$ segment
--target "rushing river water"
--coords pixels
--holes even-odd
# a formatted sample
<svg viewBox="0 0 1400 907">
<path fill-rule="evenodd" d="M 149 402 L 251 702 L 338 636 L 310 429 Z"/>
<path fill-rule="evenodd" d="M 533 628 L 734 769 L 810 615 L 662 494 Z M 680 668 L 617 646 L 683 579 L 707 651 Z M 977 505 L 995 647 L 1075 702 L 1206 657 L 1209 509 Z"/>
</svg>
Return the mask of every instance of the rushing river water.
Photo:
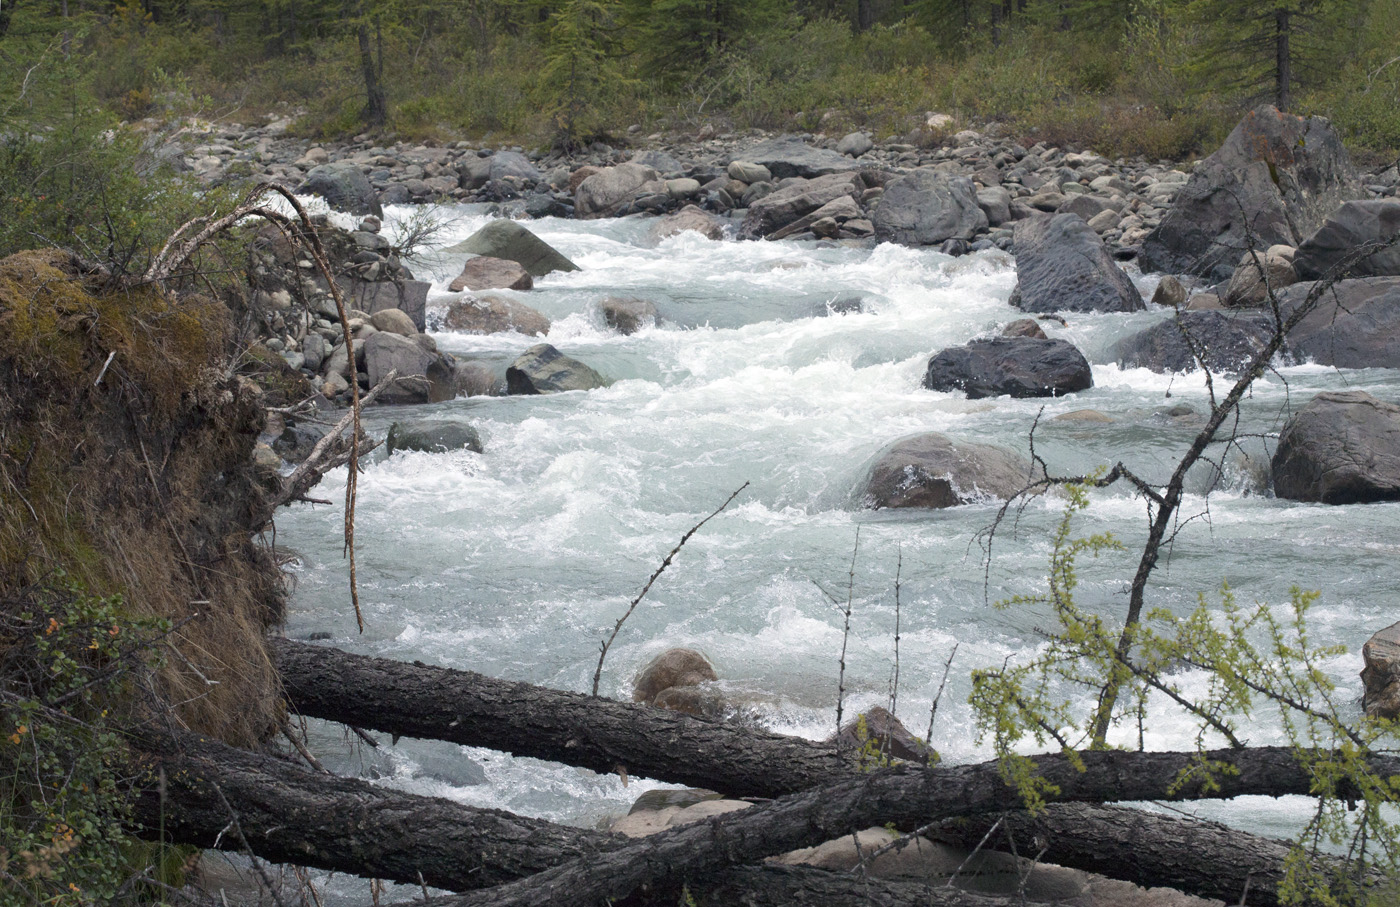
<svg viewBox="0 0 1400 907">
<path fill-rule="evenodd" d="M 481 430 L 486 453 L 398 454 L 368 465 L 359 484 L 358 569 L 367 630 L 357 635 L 349 602 L 339 508 L 302 506 L 278 518 L 278 541 L 299 555 L 287 634 L 328 634 L 327 644 L 358 652 L 456 667 L 573 691 L 589 689 L 601 639 L 682 535 L 747 481 L 749 488 L 691 539 L 624 627 L 603 671 L 602 692 L 628 699 L 635 670 L 668 646 L 694 646 L 711 656 L 728 692 L 775 730 L 817 738 L 833 732 L 843 615 L 830 598 L 854 602 L 846 670 L 847 712 L 887 702 L 893 665 L 896 564 L 901 560 L 898 714 L 922 736 L 946 658 L 959 645 L 933 733 L 935 746 L 953 762 L 984 758 L 966 703 L 970 671 L 1031 650 L 1047 615 L 1031 609 L 996 610 L 993 601 L 1041 588 L 1062 498 L 1047 494 L 997 533 L 989 561 L 979 539 L 997 514 L 994 503 L 939 511 L 862 510 L 855 491 L 872 455 L 899 437 L 930 430 L 1023 451 L 1037 413 L 1036 449 L 1054 472 L 1077 473 L 1121 460 L 1143 475 L 1164 478 L 1189 442 L 1207 405 L 1202 379 L 1117 368 L 1112 344 L 1168 313 L 1074 315 L 1046 330 L 1078 345 L 1093 364 L 1094 388 L 1061 400 L 972 400 L 919 387 L 929 356 L 1023 315 L 1006 303 L 1015 282 L 1014 261 L 999 251 L 953 259 L 930 250 L 786 242 L 710 242 L 690 233 L 648 246 L 648 220 L 532 221 L 529 226 L 583 269 L 549 276 L 518 297 L 554 319 L 549 342 L 614 379 L 607 389 L 539 397 L 472 397 L 424 407 L 375 409 L 366 422 L 381 437 L 396 417 L 466 420 Z M 1286 603 L 1290 584 L 1322 590 L 1313 612 L 1317 641 L 1346 643 L 1351 652 L 1326 663 L 1350 708 L 1359 709 L 1360 644 L 1395 618 L 1394 591 L 1400 584 L 1400 504 L 1328 507 L 1275 500 L 1259 479 L 1271 442 L 1255 439 L 1229 458 L 1207 508 L 1208 468 L 1196 474 L 1182 517 L 1192 516 L 1154 577 L 1148 604 L 1186 609 L 1227 580 L 1243 601 Z M 581 825 L 623 812 L 651 784 L 460 747 L 404 740 L 381 765 L 387 784 Z M 1079 602 L 1121 613 L 1146 526 L 1144 505 L 1124 487 L 1098 492 L 1077 524 L 1084 533 L 1112 530 L 1131 551 L 1082 564 Z M 1386 370 L 1346 371 L 1301 364 L 1261 378 L 1244 407 L 1242 433 L 1266 433 L 1320 389 L 1354 388 L 1394 400 L 1400 378 Z M 1244 800 L 1207 813 L 1264 833 L 1289 834 L 1305 815 L 1302 802 Z M 665 323 L 625 338 L 605 329 L 596 302 L 609 294 L 653 299 Z M 502 366 L 539 339 L 438 333 L 441 350 Z M 1162 705 L 1147 730 L 1149 749 L 1190 747 L 1190 722 Z M 414 266 L 435 281 L 429 309 L 445 307 L 463 256 L 443 255 Z M 371 758 L 339 751 L 340 731 L 322 726 L 315 742 L 345 769 Z M 449 244 L 481 227 L 485 214 L 450 208 Z M 1246 729 L 1251 743 L 1279 742 L 1282 735 L 1266 715 Z M 1056 415 L 1083 409 L 1101 410 L 1113 422 L 1054 421 Z M 864 299 L 862 313 L 831 314 L 828 303 Z M 318 491 L 334 501 L 343 493 L 343 469 Z M 1155 281 L 1134 276 L 1148 296 Z"/>
</svg>

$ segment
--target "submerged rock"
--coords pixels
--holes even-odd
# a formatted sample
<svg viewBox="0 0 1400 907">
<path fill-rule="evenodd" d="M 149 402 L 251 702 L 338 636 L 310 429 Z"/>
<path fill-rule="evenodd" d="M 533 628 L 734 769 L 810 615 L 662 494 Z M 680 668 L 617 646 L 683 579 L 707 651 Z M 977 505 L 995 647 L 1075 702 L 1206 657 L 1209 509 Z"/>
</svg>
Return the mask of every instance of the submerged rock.
<svg viewBox="0 0 1400 907">
<path fill-rule="evenodd" d="M 486 294 L 479 296 L 468 296 L 451 304 L 443 319 L 443 326 L 445 330 L 476 334 L 485 334 L 513 331 L 529 336 L 543 336 L 549 332 L 551 324 L 548 318 L 533 308 L 517 301 L 496 295 Z"/>
<path fill-rule="evenodd" d="M 1272 463 L 1275 492 L 1279 498 L 1332 504 L 1345 504 L 1400 500 L 1400 406 L 1379 400 L 1364 391 L 1321 392 L 1288 421 L 1280 435 Z"/>
<path fill-rule="evenodd" d="M 647 300 L 621 297 L 607 297 L 599 303 L 600 310 L 606 323 L 620 334 L 630 335 L 645 327 L 655 325 L 659 317 L 655 304 Z"/>
<path fill-rule="evenodd" d="M 1236 371 L 1246 364 L 1266 346 L 1273 332 L 1268 317 L 1254 313 L 1229 314 L 1212 310 L 1184 311 L 1118 342 L 1115 353 L 1119 366 L 1126 368 L 1144 367 L 1158 373 L 1191 372 L 1199 367 L 1193 349 L 1202 352 L 1207 367 L 1212 373 Z"/>
<path fill-rule="evenodd" d="M 956 440 L 940 433 L 931 432 L 908 437 L 892 444 L 876 456 L 857 495 L 863 505 L 874 509 L 893 508 L 944 508 L 996 499 L 1007 499 L 1024 488 L 1034 475 L 1030 462 L 1024 458 L 994 446 Z"/>
<path fill-rule="evenodd" d="M 1092 371 L 1087 361 L 1079 350 L 1067 341 L 1024 337 L 998 337 L 993 339 L 973 341 L 964 346 L 942 350 L 930 360 L 922 385 L 927 389 L 941 391 L 964 391 L 970 399 L 1008 395 L 1019 398 L 1056 396 L 1087 389 L 1092 386 Z"/>
<path fill-rule="evenodd" d="M 634 681 L 633 701 L 650 703 L 663 691 L 676 687 L 694 686 L 702 683 L 717 681 L 718 677 L 713 665 L 705 655 L 694 649 L 679 647 L 663 651 L 641 669 Z"/>
</svg>

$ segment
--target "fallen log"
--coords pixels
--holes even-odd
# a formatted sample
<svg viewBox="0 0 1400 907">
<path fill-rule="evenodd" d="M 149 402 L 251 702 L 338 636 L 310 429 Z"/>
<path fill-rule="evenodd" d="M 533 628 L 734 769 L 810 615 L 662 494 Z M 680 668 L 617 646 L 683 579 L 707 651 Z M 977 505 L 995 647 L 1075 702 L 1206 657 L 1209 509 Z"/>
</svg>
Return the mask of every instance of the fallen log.
<svg viewBox="0 0 1400 907">
<path fill-rule="evenodd" d="M 852 754 L 840 752 L 835 744 L 816 742 L 694 717 L 662 709 L 491 678 L 472 672 L 358 655 L 281 638 L 269 641 L 290 705 L 301 714 L 397 735 L 445 740 L 584 767 L 605 774 L 624 768 L 628 774 L 712 789 L 730 796 L 771 798 L 848 778 L 856 767 Z"/>
<path fill-rule="evenodd" d="M 446 900 L 445 907 L 540 907 L 565 902 L 583 904 L 622 899 L 643 886 L 706 876 L 735 863 L 748 863 L 883 823 L 914 823 L 1020 808 L 1020 793 L 1005 784 L 995 761 L 973 765 L 925 768 L 903 767 L 891 768 L 637 840 L 615 850 L 571 862 L 520 881 Z M 1308 795 L 1314 780 L 1293 749 L 1278 746 L 1193 753 L 1101 751 L 1078 754 L 1082 769 L 1062 754 L 1031 757 L 1037 775 L 1057 788 L 1060 802 L 1223 799 L 1244 795 Z M 1199 765 L 1201 757 L 1222 768 L 1210 784 L 1200 778 L 1180 782 L 1183 772 Z M 1400 774 L 1400 757 L 1374 756 L 1371 768 L 1385 777 Z"/>
</svg>

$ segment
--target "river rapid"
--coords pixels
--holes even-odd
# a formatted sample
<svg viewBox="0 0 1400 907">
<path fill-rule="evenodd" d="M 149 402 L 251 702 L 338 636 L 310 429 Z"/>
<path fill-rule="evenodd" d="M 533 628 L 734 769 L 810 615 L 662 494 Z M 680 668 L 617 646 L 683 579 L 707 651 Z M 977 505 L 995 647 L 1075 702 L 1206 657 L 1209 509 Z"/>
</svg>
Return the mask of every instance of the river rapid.
<svg viewBox="0 0 1400 907">
<path fill-rule="evenodd" d="M 822 739 L 834 731 L 845 601 L 852 601 L 845 670 L 846 714 L 890 701 L 898 617 L 898 715 L 922 737 L 949 653 L 958 646 L 932 732 L 935 748 L 955 763 L 986 758 L 967 704 L 970 670 L 1033 651 L 1048 615 L 1035 607 L 995 608 L 995 601 L 1043 589 L 1052 532 L 1066 505 L 1057 494 L 1033 500 L 986 545 L 996 502 L 936 511 L 864 510 L 857 489 L 872 456 L 895 439 L 929 430 L 1025 452 L 1035 422 L 1035 450 L 1055 473 L 1080 473 L 1121 460 L 1141 475 L 1164 479 L 1192 439 L 1208 406 L 1203 379 L 1118 368 L 1111 353 L 1116 340 L 1170 315 L 1164 308 L 1133 314 L 1068 314 L 1066 326 L 1045 322 L 1047 334 L 1074 342 L 1093 364 L 1094 388 L 1059 400 L 972 400 L 919 387 L 929 356 L 1024 316 L 1006 303 L 1016 281 L 1013 257 L 995 250 L 959 258 L 895 245 L 710 241 L 691 233 L 647 245 L 648 220 L 595 221 L 539 220 L 528 226 L 583 269 L 539 279 L 533 292 L 512 294 L 554 320 L 548 342 L 613 379 L 606 389 L 538 397 L 471 397 L 423 407 L 372 409 L 366 423 L 381 438 L 395 418 L 462 419 L 482 432 L 486 453 L 403 453 L 368 464 L 359 483 L 356 559 L 367 630 L 357 634 L 348 595 L 339 507 L 300 506 L 279 517 L 277 543 L 296 554 L 287 635 L 377 656 L 422 661 L 579 692 L 590 689 L 600 642 L 681 536 L 747 482 L 749 487 L 690 540 L 622 629 L 602 671 L 602 693 L 628 699 L 636 670 L 665 648 L 690 645 L 710 655 L 731 701 L 775 731 Z M 1322 593 L 1312 613 L 1316 643 L 1344 643 L 1350 651 L 1325 663 L 1347 707 L 1359 711 L 1360 645 L 1396 617 L 1392 595 L 1400 582 L 1400 504 L 1321 506 L 1275 500 L 1262 470 L 1273 441 L 1254 437 L 1193 475 L 1181 531 L 1150 585 L 1148 606 L 1186 610 L 1228 582 L 1242 601 L 1286 604 L 1293 583 Z M 339 729 L 316 724 L 312 742 L 340 770 L 358 770 L 403 789 L 585 826 L 624 812 L 641 792 L 659 785 L 451 745 L 405 740 L 377 755 L 348 744 Z M 1129 550 L 1081 563 L 1079 603 L 1121 615 L 1146 529 L 1145 507 L 1125 486 L 1097 492 L 1076 525 L 1081 533 L 1112 531 Z M 1287 413 L 1324 389 L 1359 389 L 1394 400 L 1400 378 L 1386 370 L 1346 371 L 1305 364 L 1280 368 L 1257 382 L 1242 411 L 1241 434 L 1276 433 Z M 1305 818 L 1304 802 L 1247 799 L 1198 811 L 1256 831 L 1288 836 Z M 502 367 L 539 338 L 436 333 L 441 350 Z M 664 323 L 626 338 L 606 329 L 596 305 L 609 294 L 655 301 Z M 1193 726 L 1181 713 L 1155 702 L 1144 740 L 1150 750 L 1191 747 Z M 412 264 L 419 277 L 435 281 L 428 312 L 445 308 L 464 256 L 437 253 Z M 478 207 L 443 208 L 448 246 L 488 220 Z M 1250 743 L 1284 739 L 1267 712 L 1246 726 Z M 346 474 L 329 475 L 317 495 L 339 501 Z M 1056 415 L 1098 409 L 1113 422 L 1057 420 Z M 862 299 L 860 312 L 832 313 L 831 304 Z M 1147 297 L 1156 281 L 1131 272 Z M 389 224 L 412 211 L 393 207 Z"/>
</svg>

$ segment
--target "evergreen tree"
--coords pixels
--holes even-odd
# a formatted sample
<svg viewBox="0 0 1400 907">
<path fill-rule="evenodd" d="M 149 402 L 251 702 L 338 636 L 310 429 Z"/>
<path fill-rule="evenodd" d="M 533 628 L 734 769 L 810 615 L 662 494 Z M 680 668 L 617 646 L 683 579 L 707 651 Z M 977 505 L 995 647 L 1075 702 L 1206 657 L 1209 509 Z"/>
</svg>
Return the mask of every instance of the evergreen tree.
<svg viewBox="0 0 1400 907">
<path fill-rule="evenodd" d="M 549 17 L 546 32 L 546 59 L 543 78 L 556 146 L 574 148 L 592 139 L 603 122 L 600 109 L 609 94 L 625 80 L 615 58 L 621 32 L 614 0 L 565 0 Z"/>
</svg>

